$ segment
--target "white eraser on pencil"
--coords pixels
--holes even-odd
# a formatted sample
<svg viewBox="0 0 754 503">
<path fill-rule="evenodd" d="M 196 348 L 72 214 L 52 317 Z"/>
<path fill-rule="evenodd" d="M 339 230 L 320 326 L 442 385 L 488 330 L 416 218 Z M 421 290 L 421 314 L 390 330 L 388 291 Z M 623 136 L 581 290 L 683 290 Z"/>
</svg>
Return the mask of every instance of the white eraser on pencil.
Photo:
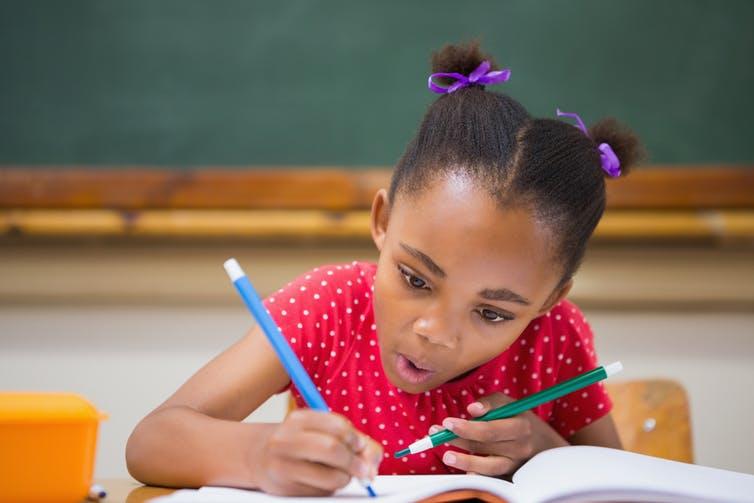
<svg viewBox="0 0 754 503">
<path fill-rule="evenodd" d="M 224 267 L 226 271 L 232 282 L 234 282 L 245 275 L 245 274 L 240 265 L 235 258 L 230 258 L 224 262 Z"/>
<path fill-rule="evenodd" d="M 605 366 L 604 367 L 605 372 L 607 376 L 608 377 L 609 377 L 623 370 L 623 366 L 621 362 L 619 361 L 618 361 Z"/>
</svg>

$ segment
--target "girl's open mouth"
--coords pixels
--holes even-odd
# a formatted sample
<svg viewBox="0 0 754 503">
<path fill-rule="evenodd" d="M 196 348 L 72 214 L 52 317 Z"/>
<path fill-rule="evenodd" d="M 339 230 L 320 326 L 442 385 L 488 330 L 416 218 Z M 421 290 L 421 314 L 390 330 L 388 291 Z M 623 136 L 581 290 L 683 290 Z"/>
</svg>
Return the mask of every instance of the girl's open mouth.
<svg viewBox="0 0 754 503">
<path fill-rule="evenodd" d="M 402 379 L 413 384 L 420 384 L 428 380 L 434 375 L 435 371 L 431 369 L 422 367 L 407 357 L 397 352 L 396 359 L 396 368 L 398 373 Z"/>
</svg>

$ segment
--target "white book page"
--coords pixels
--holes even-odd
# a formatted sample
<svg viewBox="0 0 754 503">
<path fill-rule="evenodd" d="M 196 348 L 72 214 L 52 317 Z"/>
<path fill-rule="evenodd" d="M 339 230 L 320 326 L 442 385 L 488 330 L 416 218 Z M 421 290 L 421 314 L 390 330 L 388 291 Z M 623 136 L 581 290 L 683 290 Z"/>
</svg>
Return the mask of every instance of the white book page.
<svg viewBox="0 0 754 503">
<path fill-rule="evenodd" d="M 513 481 L 521 492 L 526 494 L 529 499 L 540 502 L 578 500 L 653 501 L 709 501 L 750 502 L 754 500 L 754 475 L 745 474 L 666 460 L 624 451 L 590 446 L 572 446 L 545 451 L 535 456 L 514 475 Z"/>
<path fill-rule="evenodd" d="M 150 500 L 156 503 L 231 503 L 270 502 L 308 503 L 313 501 L 360 502 L 398 503 L 411 502 L 453 489 L 470 489 L 485 490 L 499 495 L 515 503 L 527 503 L 528 500 L 522 499 L 512 484 L 506 481 L 477 475 L 410 475 L 408 476 L 378 476 L 371 485 L 379 497 L 371 499 L 364 488 L 354 481 L 332 496 L 325 498 L 279 497 L 255 491 L 215 487 L 203 487 L 197 491 L 187 490 L 178 491 L 170 495 Z"/>
</svg>

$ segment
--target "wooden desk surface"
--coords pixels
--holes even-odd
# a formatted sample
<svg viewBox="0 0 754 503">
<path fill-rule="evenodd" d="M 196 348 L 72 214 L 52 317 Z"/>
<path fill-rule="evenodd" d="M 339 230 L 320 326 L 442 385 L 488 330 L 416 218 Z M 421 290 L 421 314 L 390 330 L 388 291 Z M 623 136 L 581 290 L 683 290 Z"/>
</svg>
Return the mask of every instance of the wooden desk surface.
<svg viewBox="0 0 754 503">
<path fill-rule="evenodd" d="M 105 488 L 107 492 L 107 496 L 101 503 L 142 503 L 152 498 L 172 493 L 175 490 L 164 488 L 143 486 L 143 485 L 131 479 L 97 479 L 96 482 Z"/>
</svg>

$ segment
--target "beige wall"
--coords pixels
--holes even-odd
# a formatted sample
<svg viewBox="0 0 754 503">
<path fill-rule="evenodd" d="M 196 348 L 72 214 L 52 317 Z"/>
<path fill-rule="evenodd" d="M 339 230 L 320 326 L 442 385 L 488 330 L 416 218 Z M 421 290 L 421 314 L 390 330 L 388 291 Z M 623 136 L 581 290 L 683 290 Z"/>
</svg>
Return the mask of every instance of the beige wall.
<svg viewBox="0 0 754 503">
<path fill-rule="evenodd" d="M 87 240 L 73 243 L 10 241 L 0 242 L 0 389 L 62 390 L 80 392 L 111 416 L 102 426 L 96 472 L 99 477 L 124 476 L 123 445 L 135 422 L 170 393 L 198 367 L 245 332 L 251 322 L 221 270 L 222 260 L 235 254 L 263 293 L 314 265 L 374 256 L 367 243 L 321 246 L 297 244 L 164 243 Z M 746 247 L 622 247 L 594 246 L 585 262 L 572 297 L 584 308 L 594 328 L 602 361 L 622 359 L 626 369 L 623 378 L 669 376 L 682 382 L 690 393 L 697 462 L 754 473 L 754 431 L 750 427 L 754 412 L 754 250 Z M 285 399 L 279 396 L 254 415 L 265 420 L 278 420 L 284 411 Z"/>
</svg>

